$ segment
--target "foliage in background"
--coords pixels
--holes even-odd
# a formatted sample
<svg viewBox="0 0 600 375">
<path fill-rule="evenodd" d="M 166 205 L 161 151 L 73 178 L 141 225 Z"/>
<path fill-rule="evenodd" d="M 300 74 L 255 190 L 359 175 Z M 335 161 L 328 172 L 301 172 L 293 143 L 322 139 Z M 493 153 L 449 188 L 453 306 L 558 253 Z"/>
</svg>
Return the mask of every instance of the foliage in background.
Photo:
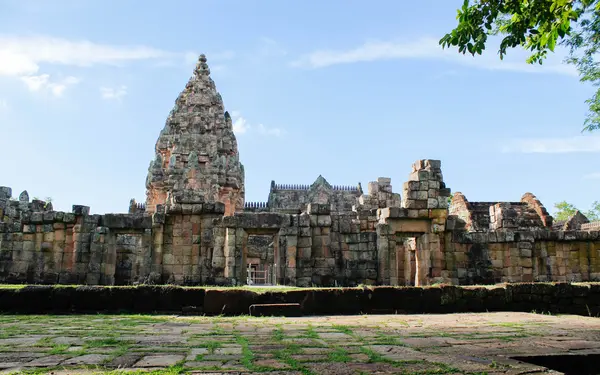
<svg viewBox="0 0 600 375">
<path fill-rule="evenodd" d="M 498 52 L 502 60 L 510 48 L 521 47 L 532 52 L 526 62 L 542 64 L 549 51 L 554 52 L 557 44 L 565 46 L 570 51 L 566 63 L 574 65 L 578 70 L 581 82 L 590 82 L 593 86 L 600 87 L 600 66 L 596 59 L 600 44 L 600 0 L 477 0 L 471 5 L 469 0 L 465 0 L 457 16 L 458 26 L 439 41 L 443 48 L 452 46 L 457 47 L 459 52 L 464 54 L 481 55 L 490 35 L 503 35 Z M 587 102 L 589 109 L 584 125 L 584 130 L 590 131 L 600 129 L 600 88 Z"/>
<path fill-rule="evenodd" d="M 555 220 L 559 221 L 568 220 L 572 216 L 579 210 L 572 204 L 562 201 L 554 205 L 555 209 L 557 210 L 554 215 Z M 600 201 L 595 201 L 592 205 L 591 209 L 587 211 L 579 211 L 584 215 L 591 221 L 600 221 Z"/>
</svg>

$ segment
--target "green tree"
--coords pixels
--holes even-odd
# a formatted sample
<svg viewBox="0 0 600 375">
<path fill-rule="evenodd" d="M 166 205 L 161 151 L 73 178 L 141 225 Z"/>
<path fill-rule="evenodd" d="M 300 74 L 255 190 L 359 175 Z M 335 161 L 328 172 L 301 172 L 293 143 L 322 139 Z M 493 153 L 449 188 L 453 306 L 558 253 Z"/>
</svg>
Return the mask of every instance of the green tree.
<svg viewBox="0 0 600 375">
<path fill-rule="evenodd" d="M 555 204 L 554 206 L 557 211 L 553 215 L 555 219 L 560 221 L 569 219 L 578 209 L 572 204 L 563 201 Z M 600 221 L 600 201 L 595 201 L 592 205 L 591 209 L 587 211 L 580 211 L 591 221 Z"/>
<path fill-rule="evenodd" d="M 600 201 L 596 201 L 592 204 L 592 208 L 588 211 L 584 212 L 584 215 L 591 221 L 600 221 Z"/>
<path fill-rule="evenodd" d="M 448 207 L 450 207 L 452 199 L 454 194 L 452 192 L 449 197 L 447 199 Z"/>
<path fill-rule="evenodd" d="M 555 209 L 557 210 L 554 215 L 553 214 L 555 220 L 560 221 L 568 220 L 570 217 L 574 215 L 577 210 L 577 208 L 573 205 L 564 201 L 560 202 L 559 202 L 554 205 Z"/>
<path fill-rule="evenodd" d="M 458 26 L 439 40 L 443 48 L 453 46 L 458 48 L 459 53 L 482 54 L 490 35 L 503 35 L 498 52 L 501 60 L 510 48 L 521 47 L 532 52 L 526 62 L 542 64 L 549 51 L 554 52 L 557 43 L 567 47 L 570 52 L 566 62 L 575 66 L 579 73 L 581 82 L 589 82 L 595 86 L 600 86 L 600 65 L 596 60 L 600 47 L 600 0 L 474 0 L 472 6 L 469 0 L 465 0 L 457 16 Z M 584 124 L 584 130 L 590 131 L 600 129 L 600 88 L 586 102 L 590 108 Z"/>
</svg>

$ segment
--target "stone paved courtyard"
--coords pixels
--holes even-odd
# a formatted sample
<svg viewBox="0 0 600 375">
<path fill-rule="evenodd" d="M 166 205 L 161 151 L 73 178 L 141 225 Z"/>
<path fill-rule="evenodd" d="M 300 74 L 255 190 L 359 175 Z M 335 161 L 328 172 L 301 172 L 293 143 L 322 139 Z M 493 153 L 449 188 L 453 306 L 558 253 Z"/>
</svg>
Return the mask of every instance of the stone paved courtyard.
<svg viewBox="0 0 600 375">
<path fill-rule="evenodd" d="M 522 355 L 568 353 L 600 353 L 600 322 L 598 318 L 517 313 L 490 313 L 484 314 L 347 316 L 343 317 L 261 318 L 244 317 L 224 318 L 128 315 L 82 315 L 62 316 L 0 315 L 0 369 L 3 373 L 70 374 L 110 373 L 151 371 L 162 374 L 194 373 L 199 374 L 252 374 L 268 372 L 272 375 L 315 374 L 365 375 L 370 374 L 527 374 L 553 373 L 541 367 L 512 360 L 509 356 Z"/>
</svg>

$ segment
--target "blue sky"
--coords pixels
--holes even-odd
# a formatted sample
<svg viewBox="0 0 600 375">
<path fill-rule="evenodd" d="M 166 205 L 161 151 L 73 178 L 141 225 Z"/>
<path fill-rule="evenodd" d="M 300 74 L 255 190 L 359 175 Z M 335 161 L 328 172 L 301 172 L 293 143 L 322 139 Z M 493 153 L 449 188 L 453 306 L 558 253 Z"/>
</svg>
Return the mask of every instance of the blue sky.
<svg viewBox="0 0 600 375">
<path fill-rule="evenodd" d="M 54 209 L 69 210 L 72 204 L 86 204 L 96 213 L 126 212 L 130 197 L 144 202 L 146 170 L 154 154 L 155 141 L 175 100 L 191 74 L 198 54 L 205 53 L 227 110 L 233 112 L 241 159 L 245 166 L 247 201 L 266 201 L 271 179 L 279 183 L 311 184 L 320 173 L 332 184 L 346 185 L 361 182 L 364 187 L 379 176 L 391 177 L 395 192 L 400 192 L 415 160 L 424 158 L 441 159 L 446 184 L 472 201 L 518 201 L 525 192 L 534 192 L 550 211 L 555 202 L 566 200 L 585 210 L 598 199 L 600 134 L 581 134 L 587 99 L 594 89 L 580 83 L 572 67 L 561 64 L 561 51 L 539 68 L 526 65 L 523 51 L 512 51 L 506 61 L 500 61 L 493 46 L 477 59 L 439 48 L 437 41 L 455 25 L 456 10 L 463 0 L 384 1 L 312 0 L 295 1 L 239 0 L 120 1 L 110 0 L 0 0 L 0 138 L 2 154 L 0 185 L 12 186 L 15 197 L 25 188 L 33 196 L 54 198 Z"/>
</svg>

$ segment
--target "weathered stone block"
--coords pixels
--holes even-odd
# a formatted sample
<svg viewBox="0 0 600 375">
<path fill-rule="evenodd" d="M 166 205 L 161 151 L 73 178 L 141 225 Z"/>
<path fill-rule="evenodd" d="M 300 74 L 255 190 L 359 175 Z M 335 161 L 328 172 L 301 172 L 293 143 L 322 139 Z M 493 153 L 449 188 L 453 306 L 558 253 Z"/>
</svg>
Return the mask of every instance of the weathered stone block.
<svg viewBox="0 0 600 375">
<path fill-rule="evenodd" d="M 427 208 L 430 209 L 437 208 L 439 206 L 438 201 L 436 198 L 429 198 L 427 201 Z"/>
<path fill-rule="evenodd" d="M 377 215 L 379 219 L 396 218 L 404 218 L 408 217 L 408 209 L 404 208 L 396 207 L 386 207 L 388 208 L 379 209 Z"/>
<path fill-rule="evenodd" d="M 12 196 L 12 189 L 9 187 L 4 186 L 0 186 L 0 199 L 10 199 Z"/>
<path fill-rule="evenodd" d="M 312 246 L 312 238 L 310 237 L 298 237 L 297 246 L 301 248 L 310 247 Z"/>
<path fill-rule="evenodd" d="M 30 218 L 30 222 L 33 224 L 42 224 L 43 222 L 43 212 L 32 212 Z"/>
<path fill-rule="evenodd" d="M 329 215 L 331 212 L 331 205 L 329 204 L 325 204 L 309 203 L 307 206 L 307 212 L 308 214 L 317 215 Z"/>
<path fill-rule="evenodd" d="M 331 216 L 327 215 L 318 215 L 317 218 L 317 226 L 323 227 L 327 227 L 331 226 L 332 222 Z"/>
<path fill-rule="evenodd" d="M 90 213 L 90 207 L 81 205 L 73 205 L 72 208 L 72 213 L 77 216 L 82 216 L 89 215 Z"/>
</svg>

